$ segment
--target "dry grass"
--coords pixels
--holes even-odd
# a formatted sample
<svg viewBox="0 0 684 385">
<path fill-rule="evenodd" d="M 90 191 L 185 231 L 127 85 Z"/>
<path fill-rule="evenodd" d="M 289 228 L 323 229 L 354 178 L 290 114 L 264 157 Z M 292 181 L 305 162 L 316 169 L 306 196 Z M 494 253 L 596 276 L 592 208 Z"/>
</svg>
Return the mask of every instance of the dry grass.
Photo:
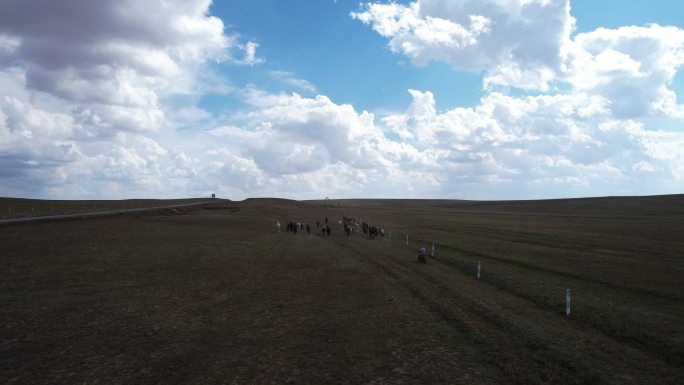
<svg viewBox="0 0 684 385">
<path fill-rule="evenodd" d="M 532 202 L 378 201 L 340 201 L 340 207 L 322 208 L 319 203 L 263 199 L 222 203 L 201 208 L 111 217 L 0 226 L 0 342 L 0 382 L 13 384 L 68 383 L 359 383 L 678 384 L 684 374 L 684 312 L 683 299 L 684 196 Z M 369 240 L 359 235 L 346 238 L 335 222 L 332 235 L 276 233 L 275 220 L 301 220 L 313 224 L 327 216 L 332 220 L 341 214 L 357 215 L 392 231 L 392 239 Z M 438 256 L 425 265 L 415 263 L 414 248 L 436 242 Z M 573 314 L 564 316 L 565 287 L 573 290 Z M 474 278 L 476 261 L 483 261 L 482 279 Z M 403 244 L 408 230 L 411 246 Z"/>
</svg>

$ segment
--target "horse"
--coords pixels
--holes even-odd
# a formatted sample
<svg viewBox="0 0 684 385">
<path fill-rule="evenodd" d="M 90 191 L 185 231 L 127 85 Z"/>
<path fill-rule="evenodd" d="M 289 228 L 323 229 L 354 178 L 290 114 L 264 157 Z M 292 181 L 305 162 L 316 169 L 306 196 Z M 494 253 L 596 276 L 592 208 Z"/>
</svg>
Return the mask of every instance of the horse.
<svg viewBox="0 0 684 385">
<path fill-rule="evenodd" d="M 378 231 L 377 227 L 373 226 L 372 225 L 369 229 L 368 234 L 369 232 L 369 238 L 371 239 L 375 239 L 378 235 Z"/>
</svg>

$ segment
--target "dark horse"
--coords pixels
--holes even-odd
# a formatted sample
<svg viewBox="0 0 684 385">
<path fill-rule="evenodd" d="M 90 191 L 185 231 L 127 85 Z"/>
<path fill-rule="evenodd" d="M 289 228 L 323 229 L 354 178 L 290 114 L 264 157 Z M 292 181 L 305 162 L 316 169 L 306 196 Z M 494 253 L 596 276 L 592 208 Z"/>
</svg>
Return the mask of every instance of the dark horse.
<svg viewBox="0 0 684 385">
<path fill-rule="evenodd" d="M 331 227 L 328 225 L 322 225 L 321 228 L 322 235 L 325 235 L 330 236 L 331 234 Z"/>
</svg>

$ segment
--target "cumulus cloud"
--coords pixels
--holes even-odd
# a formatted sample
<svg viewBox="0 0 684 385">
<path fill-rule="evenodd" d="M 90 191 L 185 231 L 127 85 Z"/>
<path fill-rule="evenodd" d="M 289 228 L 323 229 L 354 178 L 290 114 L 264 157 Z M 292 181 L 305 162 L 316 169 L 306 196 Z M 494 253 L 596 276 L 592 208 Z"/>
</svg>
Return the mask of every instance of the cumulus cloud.
<svg viewBox="0 0 684 385">
<path fill-rule="evenodd" d="M 563 53 L 575 21 L 570 15 L 570 9 L 568 0 L 533 0 L 529 1 L 507 0 L 419 0 L 406 5 L 395 3 L 366 3 L 359 12 L 353 12 L 351 16 L 369 25 L 380 35 L 389 39 L 391 51 L 407 55 L 415 65 L 423 65 L 432 60 L 446 61 L 456 69 L 487 73 L 485 83 L 537 89 L 548 89 L 548 84 L 561 70 Z"/>
<path fill-rule="evenodd" d="M 671 116 L 684 117 L 682 105 L 677 105 L 675 93 L 667 87 L 672 83 L 677 70 L 684 64 L 684 30 L 674 27 L 665 27 L 657 25 L 651 25 L 644 27 L 631 26 L 614 29 L 600 28 L 592 32 L 577 34 L 569 50 L 567 80 L 577 90 L 586 91 L 605 96 L 611 103 L 610 107 L 617 118 L 634 118 L 648 116 Z"/>
<path fill-rule="evenodd" d="M 3 2 L 3 11 L 0 17 L 0 33 L 22 39 L 13 54 L 14 61 L 23 65 L 27 72 L 27 84 L 30 88 L 51 93 L 72 101 L 81 102 L 91 100 L 116 104 L 149 107 L 156 103 L 155 92 L 168 86 L 169 79 L 181 74 L 184 65 L 209 59 L 221 59 L 232 43 L 230 38 L 223 34 L 223 24 L 219 19 L 205 15 L 210 1 L 179 2 L 137 1 L 107 1 L 95 3 L 84 1 L 57 2 L 47 1 L 10 1 Z"/>
<path fill-rule="evenodd" d="M 615 29 L 600 28 L 594 31 L 572 35 L 575 20 L 570 15 L 570 0 L 495 1 L 491 0 L 418 0 L 407 5 L 371 3 L 365 4 L 360 12 L 354 12 L 351 16 L 369 25 L 380 35 L 387 38 L 392 51 L 406 55 L 418 66 L 434 60 L 447 61 L 457 70 L 484 71 L 483 86 L 489 90 L 499 85 L 550 92 L 552 85 L 570 86 L 570 92 L 588 92 L 605 97 L 615 118 L 630 119 L 651 116 L 683 117 L 684 107 L 677 103 L 676 95 L 669 87 L 677 71 L 684 63 L 684 30 L 676 27 L 665 27 L 654 24 L 643 26 L 628 26 Z"/>
<path fill-rule="evenodd" d="M 0 6 L 0 81 L 3 91 L 0 107 L 2 121 L 0 139 L 2 166 L 10 169 L 17 178 L 24 177 L 23 188 L 29 185 L 43 186 L 45 191 L 84 191 L 67 187 L 60 190 L 50 187 L 53 182 L 76 186 L 76 176 L 113 181 L 149 187 L 155 178 L 159 179 L 160 162 L 166 151 L 151 138 L 155 132 L 166 131 L 179 123 L 168 118 L 207 119 L 198 109 L 190 107 L 179 110 L 164 104 L 162 99 L 178 95 L 190 95 L 203 90 L 225 92 L 230 86 L 211 78 L 209 71 L 200 71 L 209 62 L 256 64 L 263 60 L 256 56 L 257 43 L 242 43 L 239 35 L 225 33 L 222 20 L 208 14 L 211 0 L 175 1 L 80 1 L 6 0 Z M 18 187 L 19 181 L 10 184 Z"/>
<path fill-rule="evenodd" d="M 451 197 L 488 199 L 630 194 L 638 182 L 641 193 L 680 192 L 684 176 L 684 134 L 673 128 L 650 129 L 648 119 L 664 117 L 680 123 L 684 113 L 670 84 L 684 61 L 682 29 L 653 25 L 596 30 L 571 36 L 574 20 L 567 0 L 455 0 L 418 0 L 408 4 L 367 4 L 351 15 L 388 39 L 390 48 L 420 66 L 432 60 L 446 60 L 455 70 L 482 71 L 486 94 L 475 107 L 437 110 L 435 96 L 428 90 L 408 89 L 412 102 L 401 112 L 378 114 L 316 94 L 316 86 L 291 72 L 264 69 L 266 75 L 297 93 L 272 93 L 253 86 L 238 88 L 204 68 L 212 61 L 251 67 L 266 61 L 257 54 L 258 44 L 225 31 L 222 21 L 208 14 L 210 1 L 74 1 L 70 2 L 6 0 L 0 8 L 0 195 L 26 196 L 28 192 L 45 197 L 105 197 L 207 195 L 212 192 L 231 197 L 270 196 L 316 199 L 326 195 L 352 197 Z M 219 115 L 195 104 L 205 92 L 231 94 L 242 102 L 240 109 Z M 535 90 L 534 96 L 518 96 L 500 85 Z"/>
<path fill-rule="evenodd" d="M 481 104 L 473 108 L 457 108 L 441 113 L 436 112 L 434 96 L 430 93 L 411 90 L 413 102 L 404 114 L 386 116 L 382 119 L 390 129 L 438 151 L 438 162 L 442 168 L 449 171 L 450 177 L 468 183 L 481 183 L 485 181 L 493 187 L 503 182 L 544 187 L 548 193 L 559 194 L 564 187 L 571 187 L 576 191 L 588 191 L 610 185 L 628 190 L 629 184 L 646 176 L 675 191 L 677 184 L 682 183 L 681 166 L 684 162 L 682 141 L 684 136 L 681 132 L 650 131 L 639 121 L 614 119 L 608 102 L 603 96 L 584 93 L 513 97 L 494 92 L 482 99 Z M 459 190 L 459 186 L 442 179 L 441 185 Z"/>
<path fill-rule="evenodd" d="M 273 175 L 295 174 L 319 170 L 329 164 L 341 163 L 360 169 L 381 168 L 394 162 L 402 157 L 408 148 L 401 148 L 386 138 L 374 122 L 374 115 L 365 111 L 358 113 L 353 106 L 346 104 L 338 105 L 322 94 L 312 98 L 306 98 L 294 93 L 272 95 L 265 99 L 252 96 L 256 109 L 244 116 L 245 120 L 254 127 L 251 131 L 243 130 L 237 127 L 225 127 L 212 131 L 215 135 L 227 135 L 240 142 L 240 148 L 262 168 Z"/>
<path fill-rule="evenodd" d="M 365 111 L 358 112 L 350 105 L 338 104 L 324 96 L 306 98 L 296 94 L 270 94 L 251 89 L 254 110 L 242 116 L 239 124 L 222 126 L 210 131 L 211 135 L 227 142 L 221 153 L 229 159 L 221 166 L 233 176 L 249 184 L 253 194 L 262 195 L 279 191 L 295 197 L 316 197 L 326 190 L 349 196 L 445 196 L 490 199 L 584 195 L 599 191 L 603 194 L 629 194 L 637 181 L 649 180 L 659 189 L 651 192 L 675 192 L 682 181 L 682 146 L 684 134 L 664 131 L 649 131 L 641 121 L 614 119 L 608 99 L 600 95 L 581 93 L 516 97 L 494 92 L 486 96 L 474 108 L 456 108 L 442 112 L 436 109 L 434 95 L 428 91 L 409 90 L 413 100 L 405 112 L 377 117 Z M 238 169 L 246 173 L 238 178 Z M 388 138 L 398 133 L 396 141 Z"/>
<path fill-rule="evenodd" d="M 649 129 L 650 118 L 669 118 L 676 122 L 684 118 L 684 107 L 670 88 L 675 75 L 684 63 L 684 29 L 653 24 L 612 29 L 602 28 L 573 36 L 574 21 L 568 0 L 534 1 L 417 0 L 406 5 L 394 3 L 367 3 L 351 15 L 387 39 L 391 51 L 408 56 L 417 66 L 436 60 L 448 62 L 456 70 L 483 71 L 483 86 L 489 92 L 475 108 L 455 108 L 441 113 L 436 111 L 434 96 L 429 92 L 409 90 L 414 100 L 405 113 L 388 115 L 380 118 L 388 131 L 419 148 L 423 146 L 440 149 L 439 161 L 450 176 L 466 183 L 489 181 L 490 185 L 518 186 L 528 190 L 543 186 L 548 193 L 557 194 L 564 188 L 579 194 L 583 191 L 610 191 L 617 194 L 627 192 L 635 181 L 652 180 L 665 191 L 676 192 L 682 181 L 682 134 L 673 127 L 669 131 Z M 497 90 L 504 86 L 541 91 L 539 96 L 511 96 Z"/>
</svg>

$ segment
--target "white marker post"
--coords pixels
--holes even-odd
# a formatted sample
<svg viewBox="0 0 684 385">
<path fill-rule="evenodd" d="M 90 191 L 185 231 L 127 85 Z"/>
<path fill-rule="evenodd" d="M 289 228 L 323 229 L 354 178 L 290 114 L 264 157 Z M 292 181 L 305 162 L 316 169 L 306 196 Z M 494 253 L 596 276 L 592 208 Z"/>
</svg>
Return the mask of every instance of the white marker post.
<svg viewBox="0 0 684 385">
<path fill-rule="evenodd" d="M 410 244 L 409 243 L 409 240 L 408 233 L 406 235 L 406 245 Z"/>
<path fill-rule="evenodd" d="M 477 279 L 481 278 L 480 277 L 481 267 L 481 261 L 478 261 L 477 270 Z"/>
<path fill-rule="evenodd" d="M 391 231 L 389 231 L 388 234 L 388 240 L 392 241 L 391 240 Z"/>
<path fill-rule="evenodd" d="M 571 299 L 571 292 L 569 288 L 567 288 L 566 291 L 566 316 L 569 316 L 571 311 L 570 307 Z"/>
<path fill-rule="evenodd" d="M 434 257 L 435 253 L 435 245 L 433 241 L 432 246 L 431 258 L 432 257 Z"/>
</svg>

